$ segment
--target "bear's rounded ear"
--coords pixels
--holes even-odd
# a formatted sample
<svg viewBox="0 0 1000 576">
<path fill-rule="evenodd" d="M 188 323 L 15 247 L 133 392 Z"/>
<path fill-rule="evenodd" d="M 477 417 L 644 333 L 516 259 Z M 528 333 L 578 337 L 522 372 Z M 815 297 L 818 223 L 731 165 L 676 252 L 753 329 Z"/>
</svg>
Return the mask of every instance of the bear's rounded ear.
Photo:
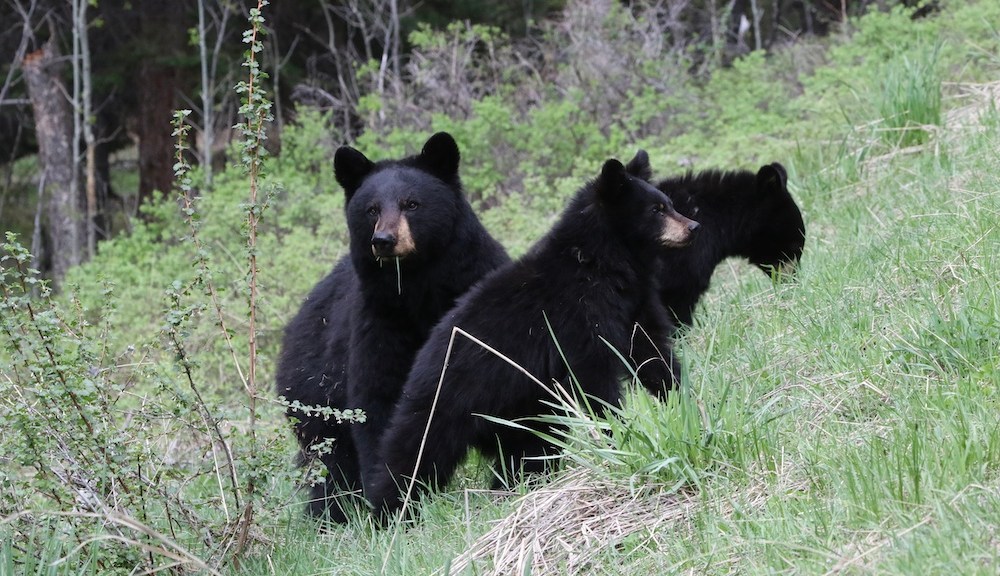
<svg viewBox="0 0 1000 576">
<path fill-rule="evenodd" d="M 601 174 L 597 182 L 597 190 L 598 198 L 602 201 L 613 201 L 619 199 L 627 174 L 626 169 L 619 160 L 613 158 L 606 161 L 602 168 Z"/>
<path fill-rule="evenodd" d="M 758 172 L 756 178 L 757 189 L 762 192 L 781 192 L 786 190 L 787 184 L 787 173 L 784 167 L 780 163 L 774 162 L 774 163 L 761 167 Z"/>
<path fill-rule="evenodd" d="M 446 181 L 451 181 L 457 176 L 460 159 L 460 154 L 458 146 L 453 137 L 448 132 L 438 132 L 430 137 L 424 145 L 419 157 L 420 162 L 426 169 L 439 178 Z"/>
<path fill-rule="evenodd" d="M 652 170 L 650 165 L 649 156 L 645 150 L 639 149 L 633 159 L 629 161 L 625 168 L 630 175 L 637 177 L 649 182 L 652 177 Z"/>
<path fill-rule="evenodd" d="M 360 186 L 365 177 L 372 171 L 374 164 L 358 150 L 348 146 L 342 146 L 335 152 L 334 165 L 335 177 L 344 189 L 348 200 Z"/>
</svg>

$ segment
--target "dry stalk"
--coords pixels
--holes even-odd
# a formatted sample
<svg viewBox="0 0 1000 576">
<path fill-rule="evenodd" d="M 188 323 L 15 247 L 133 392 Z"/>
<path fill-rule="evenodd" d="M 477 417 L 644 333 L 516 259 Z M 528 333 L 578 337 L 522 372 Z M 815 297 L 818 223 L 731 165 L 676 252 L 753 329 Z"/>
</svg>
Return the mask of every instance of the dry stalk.
<svg viewBox="0 0 1000 576">
<path fill-rule="evenodd" d="M 792 463 L 783 460 L 777 471 L 760 471 L 752 473 L 752 479 L 739 495 L 727 493 L 707 501 L 705 496 L 688 489 L 672 493 L 656 483 L 638 487 L 629 485 L 628 479 L 605 476 L 586 468 L 570 469 L 550 485 L 527 494 L 518 501 L 514 512 L 500 521 L 451 562 L 448 575 L 464 573 L 467 568 L 476 564 L 475 572 L 483 574 L 550 574 L 589 573 L 593 567 L 591 563 L 604 551 L 620 544 L 626 537 L 645 533 L 651 541 L 657 533 L 677 534 L 696 507 L 710 506 L 725 518 L 735 513 L 737 502 L 741 511 L 762 508 L 773 494 L 805 490 L 806 481 L 797 477 Z"/>
<path fill-rule="evenodd" d="M 530 564 L 532 574 L 561 574 L 583 571 L 594 557 L 607 547 L 612 547 L 631 534 L 653 530 L 665 523 L 674 523 L 686 518 L 697 501 L 693 493 L 661 493 L 656 486 L 638 490 L 609 478 L 597 476 L 588 469 L 580 468 L 568 472 L 551 485 L 534 491 L 521 498 L 514 512 L 477 540 L 451 563 L 449 574 L 459 574 L 472 565 L 488 558 L 493 566 L 487 573 L 496 574 L 520 573 Z"/>
</svg>

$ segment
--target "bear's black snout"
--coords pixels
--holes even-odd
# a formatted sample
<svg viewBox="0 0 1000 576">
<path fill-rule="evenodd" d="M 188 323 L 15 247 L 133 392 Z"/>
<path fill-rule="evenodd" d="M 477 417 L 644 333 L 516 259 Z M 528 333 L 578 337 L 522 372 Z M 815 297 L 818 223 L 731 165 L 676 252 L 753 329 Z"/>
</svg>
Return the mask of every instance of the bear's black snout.
<svg viewBox="0 0 1000 576">
<path fill-rule="evenodd" d="M 688 227 L 689 232 L 695 232 L 702 226 L 698 222 L 693 220 L 689 220 L 687 224 L 687 229 Z"/>
<path fill-rule="evenodd" d="M 387 232 L 377 232 L 373 234 L 371 241 L 373 251 L 376 256 L 389 256 L 393 253 L 397 240 L 394 234 Z"/>
</svg>

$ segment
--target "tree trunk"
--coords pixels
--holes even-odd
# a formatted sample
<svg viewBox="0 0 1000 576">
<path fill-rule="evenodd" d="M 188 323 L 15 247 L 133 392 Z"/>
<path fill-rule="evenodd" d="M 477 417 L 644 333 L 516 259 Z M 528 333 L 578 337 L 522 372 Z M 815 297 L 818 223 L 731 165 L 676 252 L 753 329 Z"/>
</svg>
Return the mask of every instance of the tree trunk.
<svg viewBox="0 0 1000 576">
<path fill-rule="evenodd" d="M 65 89 L 59 78 L 58 57 L 54 42 L 51 38 L 38 50 L 27 55 L 23 62 L 23 71 L 35 119 L 35 128 L 44 185 L 44 194 L 47 199 L 46 212 L 46 232 L 51 253 L 51 276 L 57 286 L 70 267 L 82 262 L 84 234 L 83 207 L 79 190 L 74 189 L 75 155 L 71 134 L 72 128 L 72 116 Z"/>
<path fill-rule="evenodd" d="M 85 188 L 86 210 L 86 242 L 88 258 L 93 258 L 96 252 L 96 244 L 98 236 L 98 204 L 96 166 L 96 144 L 91 140 L 86 143 Z"/>
<path fill-rule="evenodd" d="M 173 181 L 173 141 L 171 124 L 180 80 L 176 64 L 178 56 L 185 48 L 187 30 L 182 24 L 186 9 L 186 3 L 160 0 L 141 0 L 138 4 L 141 19 L 139 25 L 142 36 L 141 52 L 143 56 L 138 75 L 138 123 L 140 180 L 139 187 L 139 205 L 149 200 L 154 190 L 169 194 Z"/>
<path fill-rule="evenodd" d="M 762 16 L 756 0 L 750 0 L 750 5 L 752 20 L 752 26 L 754 37 L 754 50 L 759 51 L 762 47 L 762 40 L 760 24 Z"/>
<path fill-rule="evenodd" d="M 87 18 L 88 0 L 73 0 L 75 13 L 73 32 L 76 57 L 73 74 L 78 75 L 74 85 L 75 99 L 74 143 L 79 141 L 77 127 L 81 130 L 86 145 L 85 164 L 85 196 L 86 218 L 85 222 L 87 257 L 92 259 L 96 253 L 98 208 L 96 165 L 96 145 L 93 125 L 92 86 L 92 71 Z"/>
<path fill-rule="evenodd" d="M 115 131 L 114 120 L 108 112 L 101 112 L 97 114 L 95 129 L 96 141 L 94 159 L 94 170 L 96 178 L 96 201 L 97 213 L 94 223 L 98 241 L 109 239 L 113 236 L 112 219 L 108 204 L 114 197 L 120 204 L 121 198 L 117 196 L 111 188 L 110 160 L 109 156 L 112 149 Z"/>
<path fill-rule="evenodd" d="M 212 156 L 214 141 L 214 66 L 210 66 L 207 45 L 207 27 L 205 15 L 205 0 L 198 0 L 197 6 L 198 12 L 198 42 L 201 70 L 202 124 L 201 157 L 200 162 L 204 178 L 204 185 L 206 190 L 211 186 L 213 173 Z M 223 36 L 222 25 L 216 30 L 219 36 Z M 226 7 L 221 7 L 222 13 L 226 15 Z M 217 59 L 218 51 L 212 56 Z"/>
<path fill-rule="evenodd" d="M 173 180 L 173 141 L 171 135 L 172 129 L 170 123 L 175 106 L 175 96 L 177 76 L 175 69 L 154 63 L 144 63 L 140 72 L 139 91 L 139 166 L 140 172 L 139 195 L 139 205 L 151 199 L 154 189 L 165 193 L 170 191 Z"/>
<path fill-rule="evenodd" d="M 772 11 L 770 25 L 770 29 L 767 36 L 767 40 L 765 45 L 765 49 L 770 50 L 774 45 L 777 39 L 780 28 L 781 15 L 782 9 L 782 4 L 781 0 L 773 0 L 772 7 Z"/>
</svg>

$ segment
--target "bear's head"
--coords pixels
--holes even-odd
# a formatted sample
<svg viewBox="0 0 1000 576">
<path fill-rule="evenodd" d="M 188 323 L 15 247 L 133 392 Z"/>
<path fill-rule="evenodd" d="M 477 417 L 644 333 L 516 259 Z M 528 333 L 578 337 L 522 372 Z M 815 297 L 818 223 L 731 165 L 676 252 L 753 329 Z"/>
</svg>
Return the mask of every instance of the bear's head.
<svg viewBox="0 0 1000 576">
<path fill-rule="evenodd" d="M 787 172 L 781 164 L 776 162 L 760 168 L 755 177 L 755 220 L 758 227 L 753 236 L 753 240 L 746 248 L 746 256 L 750 262 L 769 275 L 784 275 L 793 271 L 800 260 L 803 251 L 805 238 L 805 227 L 801 212 L 787 189 Z"/>
<path fill-rule="evenodd" d="M 633 159 L 624 167 L 616 158 L 607 160 L 596 183 L 598 200 L 604 206 L 612 224 L 632 247 L 652 246 L 658 249 L 666 249 L 684 246 L 690 242 L 700 224 L 677 212 L 669 198 L 649 182 L 652 171 L 650 167 L 648 154 L 643 150 L 639 150 Z"/>
<path fill-rule="evenodd" d="M 433 257 L 449 242 L 463 202 L 458 170 L 460 155 L 458 147 L 451 135 L 441 132 L 428 139 L 419 154 L 400 160 L 373 162 L 356 149 L 345 145 L 337 150 L 334 160 L 335 177 L 346 193 L 346 209 L 352 254 L 358 260 L 396 259 L 404 263 Z"/>
</svg>

